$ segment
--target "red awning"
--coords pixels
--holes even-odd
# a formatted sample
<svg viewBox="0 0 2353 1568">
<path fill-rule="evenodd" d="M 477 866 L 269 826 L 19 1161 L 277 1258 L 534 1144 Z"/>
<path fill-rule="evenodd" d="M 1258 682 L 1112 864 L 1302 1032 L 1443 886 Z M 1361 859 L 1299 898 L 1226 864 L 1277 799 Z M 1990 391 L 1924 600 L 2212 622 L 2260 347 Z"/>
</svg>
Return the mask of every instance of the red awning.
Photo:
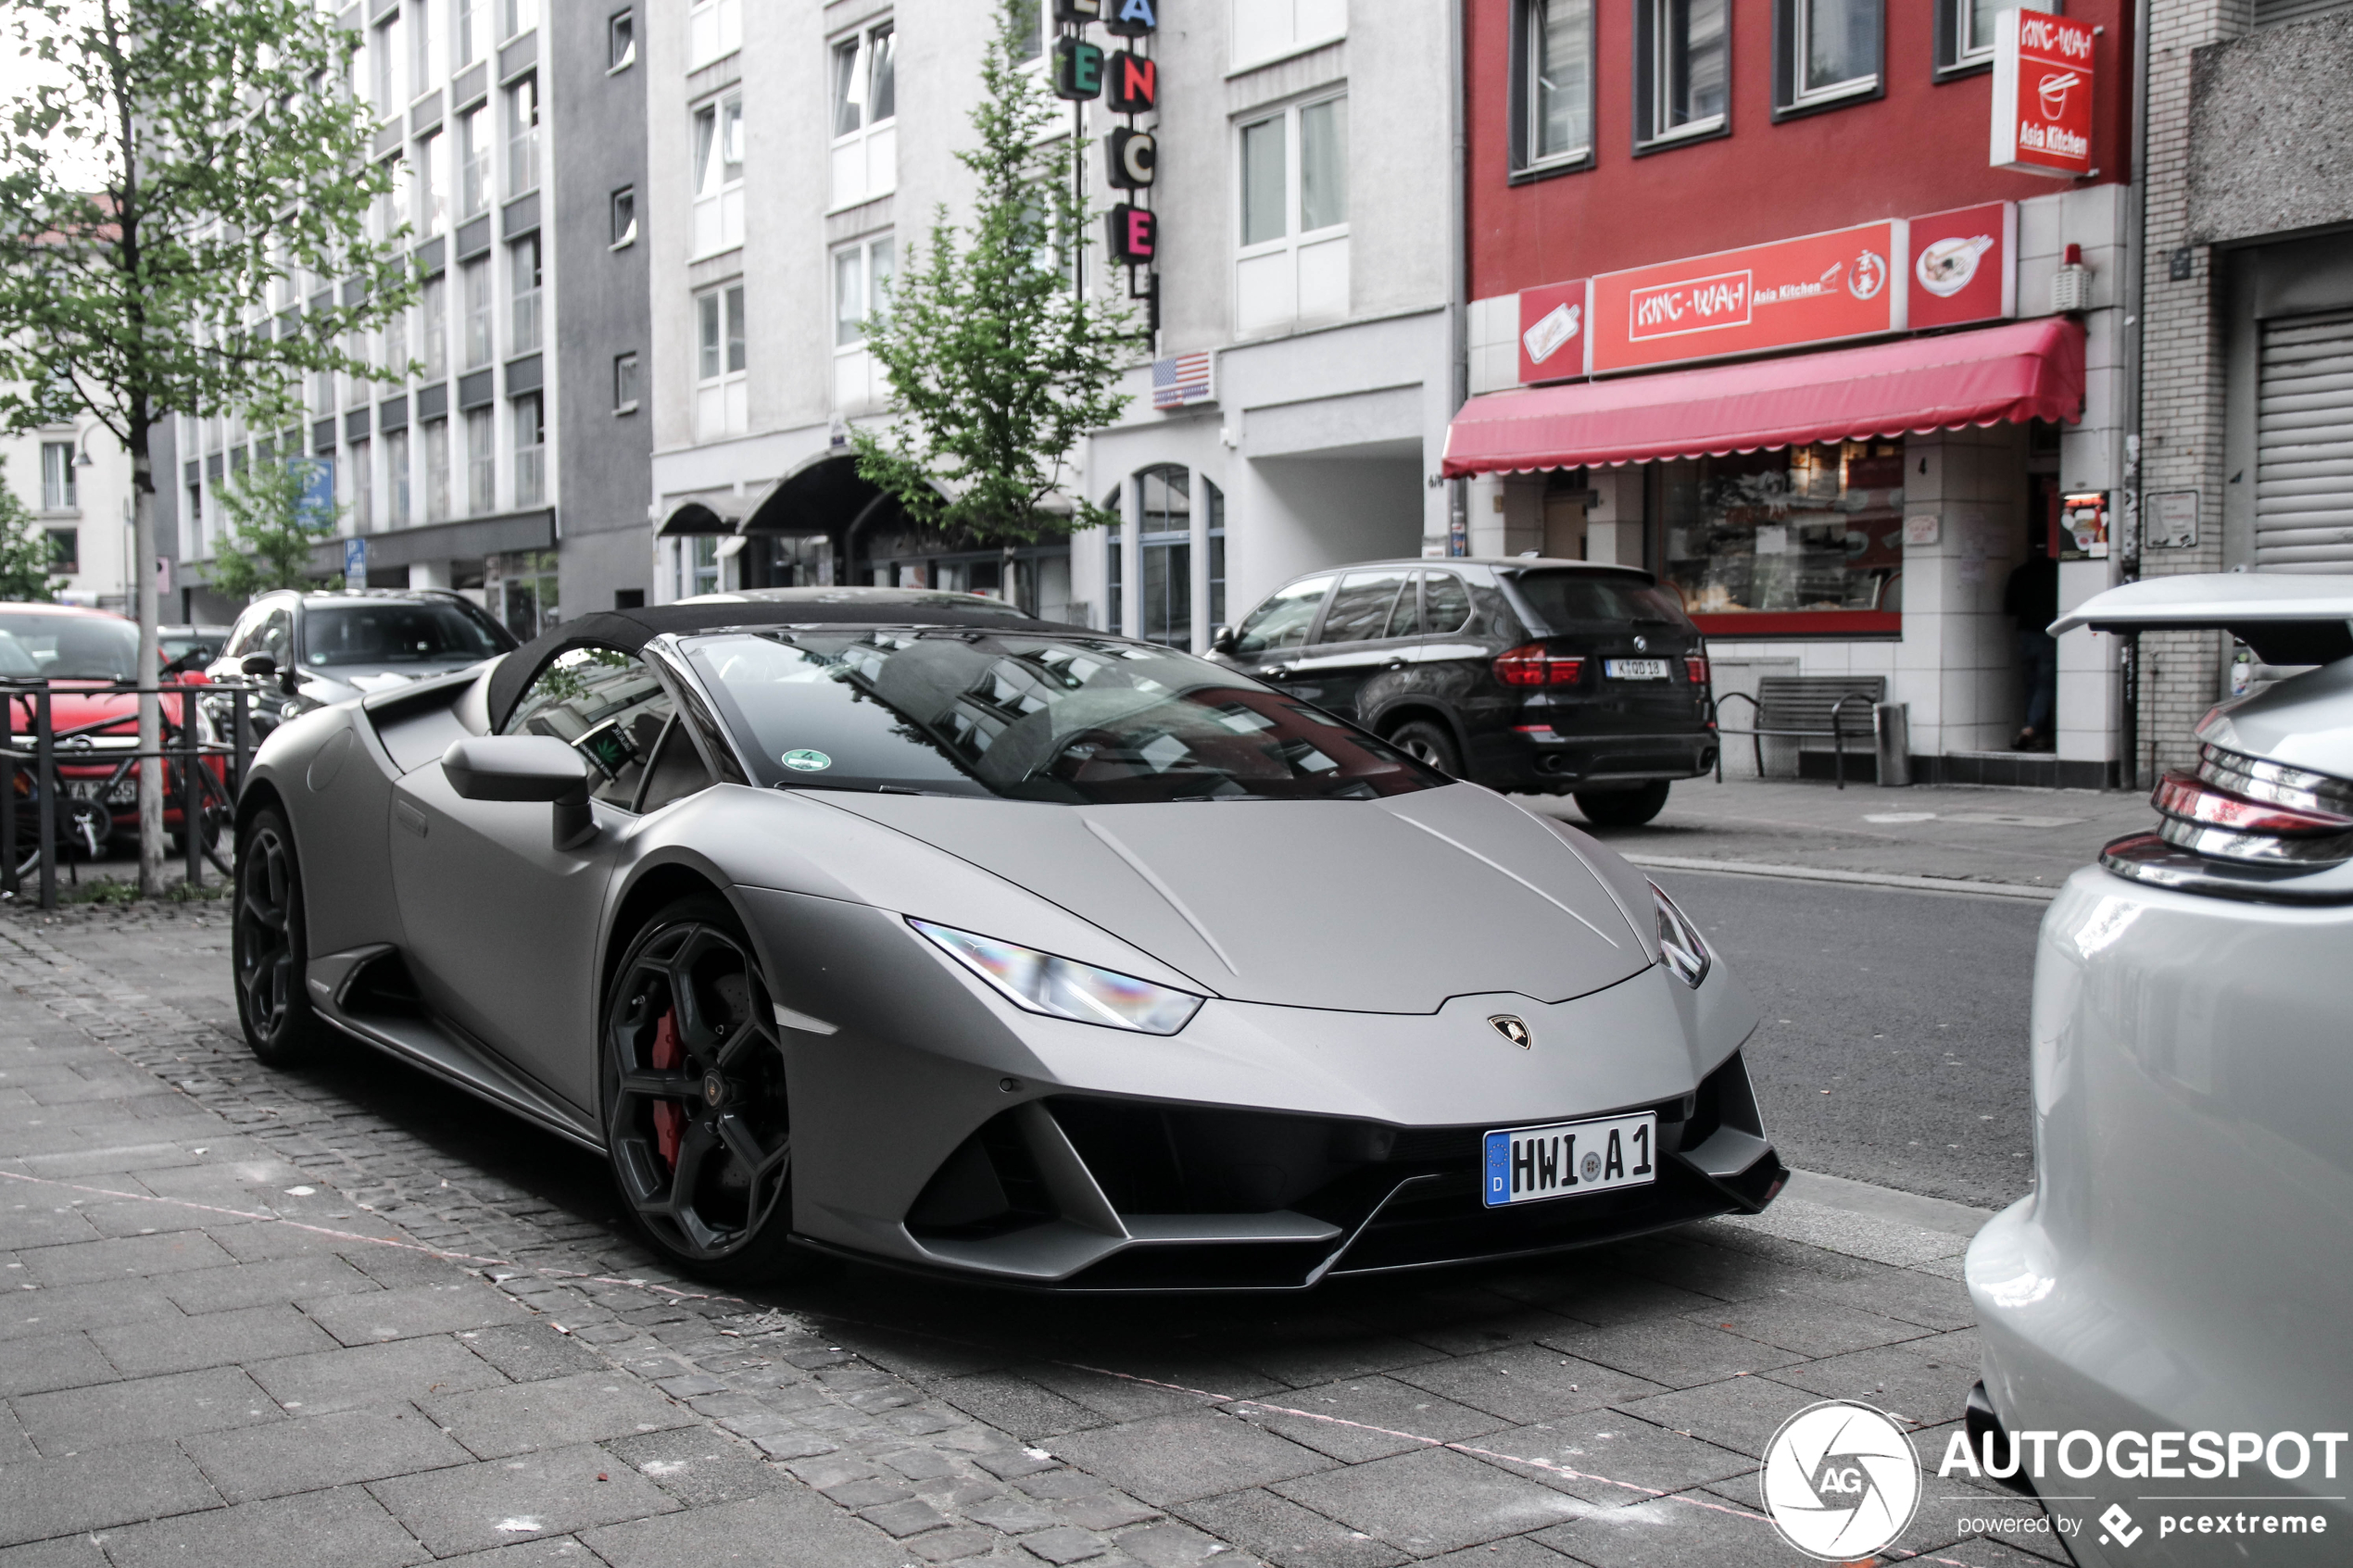
<svg viewBox="0 0 2353 1568">
<path fill-rule="evenodd" d="M 1801 356 L 1488 395 L 1466 403 L 1450 427 L 1443 470 L 1449 476 L 1623 464 L 2038 419 L 2071 422 L 2082 416 L 2086 338 L 2080 322 L 2046 318 L 1969 332 L 1908 339 Z"/>
</svg>

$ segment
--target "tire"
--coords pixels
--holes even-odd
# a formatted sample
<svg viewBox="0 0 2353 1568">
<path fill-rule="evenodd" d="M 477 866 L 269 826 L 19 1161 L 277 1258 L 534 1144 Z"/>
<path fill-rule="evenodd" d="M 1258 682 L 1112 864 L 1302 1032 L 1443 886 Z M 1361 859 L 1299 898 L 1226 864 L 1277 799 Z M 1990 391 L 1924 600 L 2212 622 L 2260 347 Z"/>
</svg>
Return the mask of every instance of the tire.
<svg viewBox="0 0 2353 1568">
<path fill-rule="evenodd" d="M 294 841 L 283 817 L 275 809 L 258 811 L 240 838 L 235 867 L 235 909 L 233 920 L 233 965 L 239 1021 L 248 1047 L 266 1066 L 287 1069 L 314 1058 L 328 1038 L 328 1028 L 314 1012 L 305 982 L 308 954 L 302 883 Z"/>
<path fill-rule="evenodd" d="M 1630 790 L 1575 792 L 1573 799 L 1589 822 L 1597 827 L 1635 827 L 1648 823 L 1663 810 L 1669 796 L 1670 783 L 1658 780 Z"/>
<path fill-rule="evenodd" d="M 1387 735 L 1390 743 L 1416 759 L 1451 777 L 1464 777 L 1459 749 L 1452 734 L 1441 723 L 1426 720 L 1414 720 L 1400 725 Z"/>
<path fill-rule="evenodd" d="M 791 1245 L 790 1119 L 782 1041 L 774 1020 L 772 995 L 740 924 L 723 899 L 707 895 L 681 900 L 661 909 L 631 941 L 608 990 L 601 1031 L 600 1069 L 609 1161 L 622 1199 L 646 1241 L 684 1272 L 724 1284 L 770 1280 L 797 1271 L 801 1256 Z"/>
</svg>

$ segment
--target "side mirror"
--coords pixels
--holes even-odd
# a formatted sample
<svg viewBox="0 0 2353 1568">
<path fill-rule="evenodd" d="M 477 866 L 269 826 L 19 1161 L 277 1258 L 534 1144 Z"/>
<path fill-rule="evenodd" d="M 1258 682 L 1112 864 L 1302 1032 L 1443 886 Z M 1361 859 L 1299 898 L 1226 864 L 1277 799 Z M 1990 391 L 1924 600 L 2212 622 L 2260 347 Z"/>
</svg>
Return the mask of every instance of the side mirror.
<svg viewBox="0 0 2353 1568">
<path fill-rule="evenodd" d="M 1210 647 L 1214 652 L 1231 657 L 1236 651 L 1236 630 L 1230 625 L 1219 625 L 1213 628 L 1210 637 Z"/>
<path fill-rule="evenodd" d="M 553 843 L 558 849 L 570 849 L 586 841 L 596 831 L 588 796 L 588 765 L 573 747 L 551 736 L 477 736 L 455 741 L 443 755 L 442 767 L 456 794 L 463 799 L 494 802 L 545 802 L 553 805 Z"/>
<path fill-rule="evenodd" d="M 244 656 L 239 662 L 239 671 L 249 678 L 265 681 L 275 677 L 278 672 L 277 663 L 273 656 L 266 653 L 254 653 Z"/>
</svg>

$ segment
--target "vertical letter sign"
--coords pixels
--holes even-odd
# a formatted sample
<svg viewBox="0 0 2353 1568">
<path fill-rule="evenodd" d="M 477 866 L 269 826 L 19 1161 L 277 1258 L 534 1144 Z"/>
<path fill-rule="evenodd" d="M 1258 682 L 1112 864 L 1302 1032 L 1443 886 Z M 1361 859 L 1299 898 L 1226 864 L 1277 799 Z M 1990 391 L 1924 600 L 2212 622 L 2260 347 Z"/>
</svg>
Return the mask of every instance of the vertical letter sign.
<svg viewBox="0 0 2353 1568">
<path fill-rule="evenodd" d="M 1999 12 L 1995 26 L 1991 162 L 1994 168 L 2066 179 L 2092 174 L 2095 82 L 2094 60 L 2096 29 L 2085 21 L 2023 9 Z"/>
</svg>

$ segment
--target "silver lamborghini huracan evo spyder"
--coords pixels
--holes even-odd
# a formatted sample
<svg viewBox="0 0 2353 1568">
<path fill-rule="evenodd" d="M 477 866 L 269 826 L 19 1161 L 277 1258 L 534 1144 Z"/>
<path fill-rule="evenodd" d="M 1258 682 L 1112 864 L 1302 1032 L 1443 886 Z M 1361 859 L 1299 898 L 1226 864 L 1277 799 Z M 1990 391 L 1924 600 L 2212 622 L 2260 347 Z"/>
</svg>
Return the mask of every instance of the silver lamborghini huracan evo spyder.
<svg viewBox="0 0 2353 1568">
<path fill-rule="evenodd" d="M 799 1246 L 1006 1285 L 1090 1290 L 1303 1288 L 1327 1277 L 1571 1248 L 1768 1204 L 1786 1174 L 1765 1134 L 1739 1049 L 1758 1020 L 1750 998 L 1672 903 L 1608 849 L 1245 676 L 1170 648 L 1034 621 L 989 599 L 908 591 L 797 589 L 579 618 L 479 669 L 343 703 L 286 721 L 263 745 L 240 802 L 233 960 L 244 1030 L 265 1062 L 289 1065 L 339 1034 L 373 1045 L 602 1154 L 648 1240 L 680 1267 L 722 1279 L 775 1273 Z"/>
</svg>

